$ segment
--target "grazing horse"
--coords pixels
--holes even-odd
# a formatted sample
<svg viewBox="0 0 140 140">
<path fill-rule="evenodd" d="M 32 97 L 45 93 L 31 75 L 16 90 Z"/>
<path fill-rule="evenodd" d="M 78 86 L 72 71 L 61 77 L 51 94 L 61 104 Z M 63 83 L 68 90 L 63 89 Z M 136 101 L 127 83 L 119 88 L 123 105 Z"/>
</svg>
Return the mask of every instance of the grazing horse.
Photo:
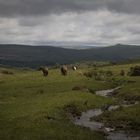
<svg viewBox="0 0 140 140">
<path fill-rule="evenodd" d="M 48 68 L 46 67 L 41 67 L 38 69 L 42 71 L 44 76 L 47 76 L 48 74 Z"/>
<path fill-rule="evenodd" d="M 77 69 L 77 67 L 76 66 L 72 66 L 72 68 L 75 72 Z"/>
<path fill-rule="evenodd" d="M 61 67 L 61 71 L 62 75 L 67 75 L 67 73 L 68 69 L 66 65 L 64 65 Z"/>
</svg>

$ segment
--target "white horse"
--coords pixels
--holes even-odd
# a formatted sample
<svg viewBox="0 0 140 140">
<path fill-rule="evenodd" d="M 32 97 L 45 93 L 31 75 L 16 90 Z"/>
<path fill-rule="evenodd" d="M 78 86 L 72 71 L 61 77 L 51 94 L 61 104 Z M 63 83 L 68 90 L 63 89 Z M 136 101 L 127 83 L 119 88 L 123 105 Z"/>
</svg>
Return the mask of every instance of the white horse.
<svg viewBox="0 0 140 140">
<path fill-rule="evenodd" d="M 76 68 L 78 67 L 74 66 L 72 68 L 74 71 L 78 69 Z"/>
</svg>

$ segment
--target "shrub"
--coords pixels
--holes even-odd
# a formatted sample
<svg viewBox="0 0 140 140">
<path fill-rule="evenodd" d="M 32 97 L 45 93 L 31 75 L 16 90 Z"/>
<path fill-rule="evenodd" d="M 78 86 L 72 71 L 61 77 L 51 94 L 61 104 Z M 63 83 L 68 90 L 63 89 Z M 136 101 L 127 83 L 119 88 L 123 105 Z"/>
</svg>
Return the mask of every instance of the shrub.
<svg viewBox="0 0 140 140">
<path fill-rule="evenodd" d="M 136 67 L 131 67 L 129 72 L 128 75 L 133 76 L 140 76 L 140 66 L 134 66 Z"/>
<path fill-rule="evenodd" d="M 68 104 L 63 107 L 64 111 L 67 111 L 65 112 L 69 113 L 73 115 L 73 117 L 81 116 L 81 112 L 79 108 L 78 108 L 74 102 L 73 102 L 69 104 Z"/>
<path fill-rule="evenodd" d="M 4 70 L 0 72 L 3 74 L 14 74 L 14 73 L 7 70 Z"/>
<path fill-rule="evenodd" d="M 108 76 L 112 76 L 113 74 L 113 72 L 109 70 L 107 71 L 106 72 L 107 77 Z"/>
<path fill-rule="evenodd" d="M 92 78 L 93 74 L 92 72 L 85 72 L 83 75 L 87 77 L 88 77 Z"/>
<path fill-rule="evenodd" d="M 123 70 L 121 70 L 120 73 L 121 76 L 125 76 L 125 71 Z"/>
<path fill-rule="evenodd" d="M 76 86 L 71 89 L 73 90 L 84 90 L 88 88 L 85 86 Z"/>
</svg>

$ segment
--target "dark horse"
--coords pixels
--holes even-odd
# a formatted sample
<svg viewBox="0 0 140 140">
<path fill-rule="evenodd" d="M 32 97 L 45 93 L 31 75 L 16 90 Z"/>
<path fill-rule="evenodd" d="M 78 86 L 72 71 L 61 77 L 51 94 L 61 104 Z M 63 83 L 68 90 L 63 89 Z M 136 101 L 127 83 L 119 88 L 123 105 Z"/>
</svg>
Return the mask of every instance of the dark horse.
<svg viewBox="0 0 140 140">
<path fill-rule="evenodd" d="M 64 65 L 61 67 L 61 71 L 62 75 L 67 75 L 67 73 L 68 69 L 66 65 Z"/>
<path fill-rule="evenodd" d="M 46 67 L 41 67 L 38 69 L 42 71 L 44 76 L 47 76 L 48 74 L 48 68 Z"/>
</svg>

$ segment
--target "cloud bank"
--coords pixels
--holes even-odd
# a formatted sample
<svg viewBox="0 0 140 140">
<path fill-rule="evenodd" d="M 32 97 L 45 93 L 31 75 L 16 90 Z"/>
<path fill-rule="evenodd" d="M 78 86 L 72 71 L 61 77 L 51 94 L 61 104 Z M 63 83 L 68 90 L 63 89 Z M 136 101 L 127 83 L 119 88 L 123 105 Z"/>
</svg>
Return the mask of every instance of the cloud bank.
<svg viewBox="0 0 140 140">
<path fill-rule="evenodd" d="M 130 44 L 140 44 L 140 0 L 0 0 L 0 43 L 11 43 L 34 44 L 53 44 L 57 45 L 64 44 L 90 44 L 92 45 L 97 44 L 101 45 L 121 43 Z"/>
</svg>

